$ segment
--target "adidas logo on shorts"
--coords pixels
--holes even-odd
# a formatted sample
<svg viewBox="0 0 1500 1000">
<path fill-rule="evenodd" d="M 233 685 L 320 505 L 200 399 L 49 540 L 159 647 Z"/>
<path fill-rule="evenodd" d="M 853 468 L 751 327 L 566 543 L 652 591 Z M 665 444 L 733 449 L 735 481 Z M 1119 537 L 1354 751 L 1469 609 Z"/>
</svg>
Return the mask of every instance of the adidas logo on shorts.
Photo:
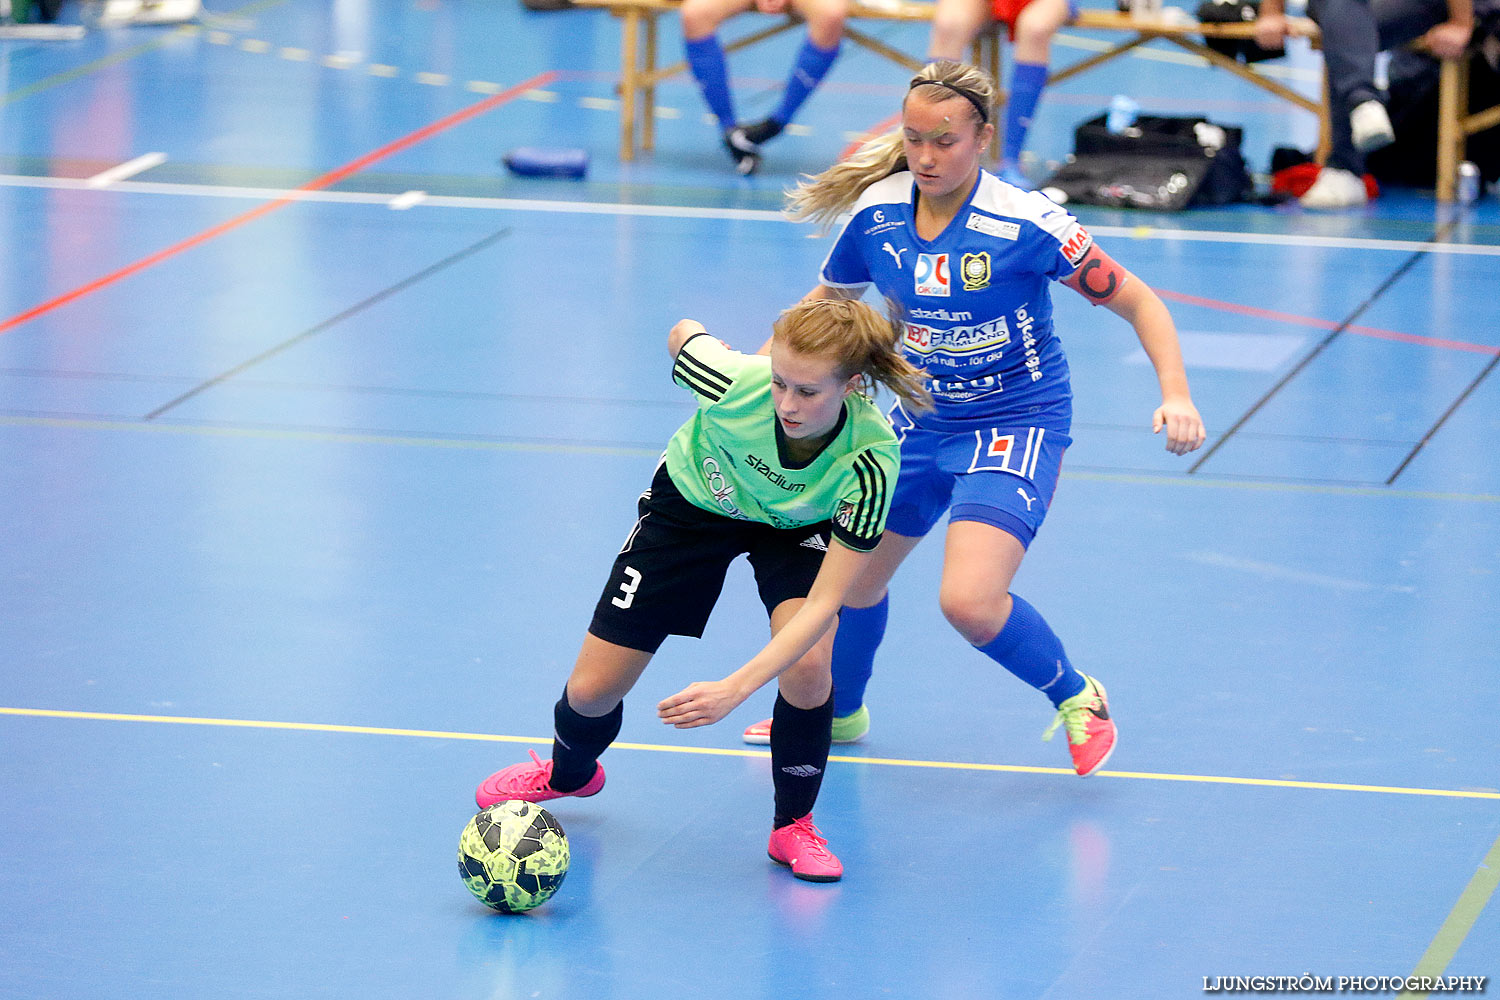
<svg viewBox="0 0 1500 1000">
<path fill-rule="evenodd" d="M 812 535 L 805 539 L 800 543 L 800 547 L 807 547 L 818 551 L 827 552 L 827 544 L 821 535 Z"/>
</svg>

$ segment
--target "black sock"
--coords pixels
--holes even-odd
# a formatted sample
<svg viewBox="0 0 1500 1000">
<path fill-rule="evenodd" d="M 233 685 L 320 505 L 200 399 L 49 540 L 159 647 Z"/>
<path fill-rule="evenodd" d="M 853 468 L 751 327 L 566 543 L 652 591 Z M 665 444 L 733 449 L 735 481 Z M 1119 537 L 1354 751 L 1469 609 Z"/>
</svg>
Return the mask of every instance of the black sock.
<svg viewBox="0 0 1500 1000">
<path fill-rule="evenodd" d="M 623 716 L 623 701 L 602 717 L 589 717 L 578 714 L 569 704 L 566 689 L 554 709 L 555 732 L 552 757 L 553 769 L 550 785 L 556 791 L 565 792 L 577 790 L 594 778 L 598 758 L 620 733 Z"/>
<path fill-rule="evenodd" d="M 771 753 L 775 799 L 775 816 L 773 828 L 780 828 L 811 813 L 820 789 L 830 750 L 833 709 L 832 695 L 823 705 L 813 709 L 798 709 L 778 694 L 773 711 L 771 734 Z"/>
</svg>

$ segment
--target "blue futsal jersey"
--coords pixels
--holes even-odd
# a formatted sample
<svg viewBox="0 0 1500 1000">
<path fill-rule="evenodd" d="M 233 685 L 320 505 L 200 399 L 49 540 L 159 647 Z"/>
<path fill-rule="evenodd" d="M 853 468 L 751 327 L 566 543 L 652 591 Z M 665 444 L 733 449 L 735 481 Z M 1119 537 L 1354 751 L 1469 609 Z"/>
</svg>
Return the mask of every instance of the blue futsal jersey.
<svg viewBox="0 0 1500 1000">
<path fill-rule="evenodd" d="M 1053 329 L 1050 283 L 1070 276 L 1092 246 L 1092 238 L 1073 216 L 1039 194 L 1022 191 L 981 170 L 970 199 L 944 231 L 930 243 L 916 232 L 913 176 L 900 172 L 866 188 L 824 263 L 819 280 L 826 286 L 862 293 L 872 282 L 882 296 L 900 303 L 905 326 L 902 348 L 907 360 L 928 372 L 935 411 L 914 417 L 917 425 L 935 430 L 962 430 L 978 424 L 1016 423 L 1067 432 L 1072 415 L 1068 366 Z"/>
</svg>

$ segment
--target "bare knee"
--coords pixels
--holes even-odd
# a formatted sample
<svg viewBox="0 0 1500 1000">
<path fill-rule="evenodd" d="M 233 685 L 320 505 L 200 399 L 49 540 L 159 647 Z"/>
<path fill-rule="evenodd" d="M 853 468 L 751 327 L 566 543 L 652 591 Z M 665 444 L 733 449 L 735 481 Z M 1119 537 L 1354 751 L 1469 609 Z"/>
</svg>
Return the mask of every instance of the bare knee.
<svg viewBox="0 0 1500 1000">
<path fill-rule="evenodd" d="M 841 40 L 848 11 L 847 4 L 841 0 L 827 0 L 829 1 L 805 6 L 801 14 L 807 26 L 808 36 L 821 49 L 830 49 Z"/>
<path fill-rule="evenodd" d="M 680 20 L 684 37 L 691 41 L 701 40 L 715 33 L 726 18 L 720 8 L 713 4 L 697 3 L 689 0 L 681 7 Z"/>
<path fill-rule="evenodd" d="M 779 676 L 779 687 L 782 697 L 794 707 L 801 709 L 810 709 L 822 706 L 831 695 L 832 686 L 830 650 L 825 643 L 820 643 Z"/>
<path fill-rule="evenodd" d="M 965 589 L 945 585 L 941 588 L 939 597 L 941 610 L 947 620 L 971 645 L 984 646 L 994 639 L 1003 628 L 1011 609 L 1012 603 L 1008 593 L 999 598 Z"/>
</svg>

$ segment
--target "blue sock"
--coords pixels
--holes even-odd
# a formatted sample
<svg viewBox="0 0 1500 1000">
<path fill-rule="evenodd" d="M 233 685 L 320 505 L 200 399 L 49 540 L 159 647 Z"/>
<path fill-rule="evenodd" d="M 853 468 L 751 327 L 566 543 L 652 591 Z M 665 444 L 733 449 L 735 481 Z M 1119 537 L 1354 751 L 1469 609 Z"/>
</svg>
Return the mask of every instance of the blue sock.
<svg viewBox="0 0 1500 1000">
<path fill-rule="evenodd" d="M 863 703 L 866 688 L 873 671 L 873 660 L 884 635 L 888 616 L 889 598 L 888 593 L 876 604 L 868 608 L 842 607 L 832 655 L 834 716 L 842 717 L 855 713 Z"/>
<path fill-rule="evenodd" d="M 723 50 L 715 34 L 702 39 L 685 41 L 685 52 L 693 75 L 696 80 L 711 111 L 718 120 L 722 130 L 727 131 L 735 127 L 736 123 Z"/>
<path fill-rule="evenodd" d="M 1048 77 L 1047 64 L 1017 63 L 1014 67 L 1011 82 L 1011 90 L 1006 104 L 1003 156 L 1005 162 L 1018 163 L 1036 109 Z"/>
<path fill-rule="evenodd" d="M 803 43 L 785 89 L 780 106 L 772 116 L 774 120 L 783 125 L 791 121 L 797 111 L 825 76 L 837 56 L 840 47 L 837 43 L 830 49 L 820 49 L 809 37 Z"/>
<path fill-rule="evenodd" d="M 1047 695 L 1055 706 L 1081 692 L 1085 686 L 1085 678 L 1069 662 L 1059 639 L 1039 613 L 1019 596 L 1012 594 L 1013 609 L 1001 632 L 984 647 L 975 647 L 1024 681 Z"/>
</svg>

